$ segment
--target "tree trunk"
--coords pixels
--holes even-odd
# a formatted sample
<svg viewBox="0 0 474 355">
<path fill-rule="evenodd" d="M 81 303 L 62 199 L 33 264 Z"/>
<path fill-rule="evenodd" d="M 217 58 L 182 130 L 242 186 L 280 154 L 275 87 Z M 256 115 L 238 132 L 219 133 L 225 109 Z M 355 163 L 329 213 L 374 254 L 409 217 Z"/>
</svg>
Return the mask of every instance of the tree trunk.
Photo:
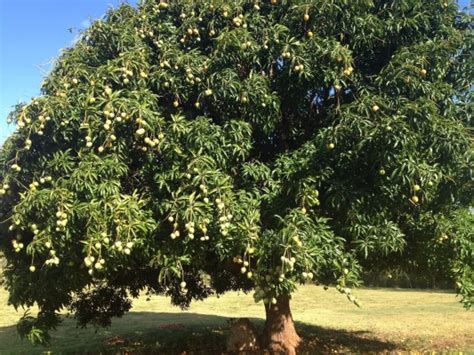
<svg viewBox="0 0 474 355">
<path fill-rule="evenodd" d="M 263 336 L 263 345 L 273 354 L 281 354 L 292 355 L 296 354 L 296 348 L 301 340 L 296 332 L 290 308 L 289 300 L 288 296 L 283 295 L 283 296 L 278 297 L 276 304 L 265 304 L 266 316 L 266 321 Z"/>
</svg>

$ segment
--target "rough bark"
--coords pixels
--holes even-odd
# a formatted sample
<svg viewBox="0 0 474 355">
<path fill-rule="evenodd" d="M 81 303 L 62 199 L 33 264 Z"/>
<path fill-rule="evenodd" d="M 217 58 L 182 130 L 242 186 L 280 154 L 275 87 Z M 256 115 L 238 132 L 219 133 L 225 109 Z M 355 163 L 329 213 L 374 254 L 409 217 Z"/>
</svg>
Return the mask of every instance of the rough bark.
<svg viewBox="0 0 474 355">
<path fill-rule="evenodd" d="M 279 296 L 277 300 L 276 304 L 265 304 L 266 316 L 266 321 L 262 341 L 264 346 L 273 354 L 279 354 L 292 355 L 296 354 L 296 349 L 301 340 L 296 331 L 290 308 L 289 297 L 287 296 Z"/>
</svg>

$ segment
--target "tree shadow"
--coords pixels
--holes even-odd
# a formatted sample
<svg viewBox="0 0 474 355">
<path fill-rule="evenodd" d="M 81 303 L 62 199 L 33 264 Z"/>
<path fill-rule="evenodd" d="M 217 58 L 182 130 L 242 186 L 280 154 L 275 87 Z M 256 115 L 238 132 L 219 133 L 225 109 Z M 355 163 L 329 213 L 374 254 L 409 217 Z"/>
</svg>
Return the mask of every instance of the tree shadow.
<svg viewBox="0 0 474 355">
<path fill-rule="evenodd" d="M 351 331 L 342 329 L 326 328 L 310 324 L 300 322 L 296 322 L 296 328 L 303 340 L 298 349 L 298 354 L 324 354 L 337 352 L 338 353 L 376 353 L 399 350 L 403 350 L 403 345 L 394 343 L 383 339 L 377 338 L 377 336 L 368 330 Z"/>
<path fill-rule="evenodd" d="M 53 339 L 51 345 L 46 347 L 34 347 L 19 339 L 12 342 L 12 338 L 16 335 L 16 326 L 0 327 L 0 353 L 18 353 L 22 352 L 30 354 L 52 351 L 54 353 L 77 353 L 138 354 L 225 354 L 226 340 L 231 318 L 220 316 L 185 312 L 178 313 L 131 312 L 122 318 L 113 320 L 112 327 L 95 331 L 91 328 L 85 329 L 76 328 L 73 320 L 65 319 L 62 325 L 55 331 L 51 333 Z M 353 331 L 325 328 L 300 322 L 296 322 L 296 327 L 303 341 L 298 349 L 298 354 L 315 354 L 335 352 L 382 352 L 402 349 L 401 345 L 378 339 L 371 333 L 367 331 Z M 264 320 L 259 318 L 249 318 L 259 331 L 263 328 Z M 8 347 L 3 349 L 2 344 Z"/>
</svg>

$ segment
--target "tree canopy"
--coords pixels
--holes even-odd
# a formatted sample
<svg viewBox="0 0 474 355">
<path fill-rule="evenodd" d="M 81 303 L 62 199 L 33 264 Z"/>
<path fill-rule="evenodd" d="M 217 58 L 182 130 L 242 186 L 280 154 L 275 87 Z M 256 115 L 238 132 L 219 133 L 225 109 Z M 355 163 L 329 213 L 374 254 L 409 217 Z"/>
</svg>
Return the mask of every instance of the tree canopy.
<svg viewBox="0 0 474 355">
<path fill-rule="evenodd" d="M 0 244 L 6 258 L 5 283 L 14 307 L 39 305 L 38 317 L 26 315 L 19 324 L 20 333 L 35 341 L 47 341 L 47 331 L 59 323 L 58 311 L 65 308 L 74 312 L 80 324 L 105 325 L 131 308 L 131 298 L 141 293 L 169 295 L 173 303 L 185 307 L 193 300 L 232 290 L 254 291 L 254 298 L 270 307 L 282 296 L 289 296 L 301 282 L 333 284 L 353 302 L 359 304 L 349 288 L 359 283 L 362 270 L 397 266 L 445 275 L 454 281 L 466 307 L 474 301 L 474 252 L 473 217 L 467 208 L 473 204 L 472 88 L 473 71 L 471 15 L 459 12 L 455 3 L 443 0 L 264 0 L 177 0 L 170 3 L 145 0 L 136 8 L 126 4 L 110 11 L 84 31 L 73 47 L 64 50 L 42 85 L 41 95 L 16 107 L 9 117 L 18 127 L 0 151 Z"/>
</svg>

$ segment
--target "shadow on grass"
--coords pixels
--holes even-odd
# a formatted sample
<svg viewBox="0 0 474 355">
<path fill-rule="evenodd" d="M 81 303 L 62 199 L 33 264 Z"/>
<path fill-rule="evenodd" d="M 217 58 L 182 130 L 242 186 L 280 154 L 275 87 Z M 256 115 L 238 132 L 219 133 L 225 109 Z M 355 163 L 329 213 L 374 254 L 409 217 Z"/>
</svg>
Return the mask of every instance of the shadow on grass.
<svg viewBox="0 0 474 355">
<path fill-rule="evenodd" d="M 303 340 L 298 349 L 299 354 L 324 354 L 337 352 L 340 353 L 376 353 L 403 349 L 402 345 L 393 343 L 386 340 L 376 338 L 374 334 L 369 331 L 350 331 L 342 329 L 325 328 L 306 323 L 296 322 L 296 328 Z"/>
<path fill-rule="evenodd" d="M 72 320 L 66 319 L 60 327 L 51 334 L 53 339 L 50 347 L 34 347 L 19 339 L 13 339 L 16 335 L 16 326 L 0 327 L 0 353 L 25 353 L 32 354 L 50 351 L 54 354 L 60 353 L 107 354 L 224 354 L 230 317 L 191 313 L 170 313 L 132 312 L 122 318 L 114 321 L 112 327 L 107 329 L 100 329 L 96 332 L 92 329 L 78 329 Z M 314 354 L 334 352 L 380 352 L 401 349 L 399 345 L 377 339 L 370 332 L 360 331 L 352 331 L 324 328 L 304 323 L 297 322 L 296 327 L 303 340 L 298 350 L 298 354 Z M 264 319 L 250 318 L 259 330 L 263 329 Z"/>
</svg>

